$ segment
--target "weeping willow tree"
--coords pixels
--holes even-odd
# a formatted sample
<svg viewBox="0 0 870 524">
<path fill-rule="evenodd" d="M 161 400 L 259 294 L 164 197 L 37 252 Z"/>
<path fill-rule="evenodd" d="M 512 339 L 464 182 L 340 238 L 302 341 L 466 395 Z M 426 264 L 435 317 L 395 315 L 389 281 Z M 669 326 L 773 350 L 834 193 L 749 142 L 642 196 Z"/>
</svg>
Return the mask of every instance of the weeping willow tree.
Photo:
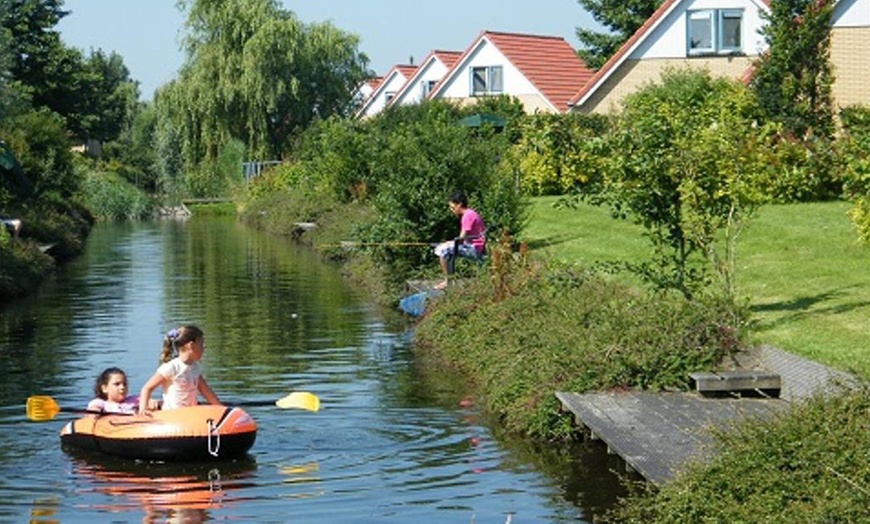
<svg viewBox="0 0 870 524">
<path fill-rule="evenodd" d="M 290 11 L 281 8 L 276 0 L 180 0 L 177 4 L 186 14 L 183 41 L 186 59 L 176 79 L 159 90 L 155 99 L 158 116 L 157 145 L 165 170 L 162 174 L 163 181 L 179 179 L 181 169 L 186 176 L 219 177 L 215 166 L 226 148 L 242 149 L 247 159 L 275 159 L 285 156 L 293 138 L 315 119 L 349 111 L 354 88 L 367 76 L 367 57 L 358 51 L 358 37 L 342 31 L 328 23 L 304 24 Z M 213 194 L 225 189 L 219 184 L 187 184 L 188 192 Z"/>
</svg>

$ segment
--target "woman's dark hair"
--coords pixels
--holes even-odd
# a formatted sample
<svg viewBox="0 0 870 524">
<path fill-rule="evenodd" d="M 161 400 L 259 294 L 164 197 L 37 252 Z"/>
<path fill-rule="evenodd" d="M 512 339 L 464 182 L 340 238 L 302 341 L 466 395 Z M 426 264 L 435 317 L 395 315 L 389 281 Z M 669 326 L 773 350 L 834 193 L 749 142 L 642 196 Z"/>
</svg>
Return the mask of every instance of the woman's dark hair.
<svg viewBox="0 0 870 524">
<path fill-rule="evenodd" d="M 95 381 L 94 390 L 96 397 L 106 400 L 108 396 L 103 392 L 102 387 L 108 385 L 111 376 L 117 374 L 123 375 L 126 380 L 126 373 L 118 367 L 109 367 L 102 371 Z"/>
<path fill-rule="evenodd" d="M 468 205 L 467 197 L 464 192 L 460 190 L 457 190 L 450 194 L 449 202 L 461 205 L 463 207 L 467 207 Z"/>
</svg>

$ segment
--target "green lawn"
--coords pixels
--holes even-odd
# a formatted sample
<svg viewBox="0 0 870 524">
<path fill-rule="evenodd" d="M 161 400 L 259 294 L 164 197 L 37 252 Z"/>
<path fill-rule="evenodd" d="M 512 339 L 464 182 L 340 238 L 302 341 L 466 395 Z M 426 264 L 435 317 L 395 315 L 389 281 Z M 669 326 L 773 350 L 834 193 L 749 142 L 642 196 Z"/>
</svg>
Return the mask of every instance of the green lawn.
<svg viewBox="0 0 870 524">
<path fill-rule="evenodd" d="M 752 313 L 752 325 L 748 340 L 755 344 L 768 344 L 870 378 L 870 246 L 860 244 L 847 216 L 848 203 L 829 203 L 767 206 L 761 209 L 744 232 L 738 244 L 737 275 L 738 294 L 749 299 Z M 640 260 L 649 253 L 649 245 L 640 228 L 628 222 L 611 219 L 607 209 L 583 205 L 577 210 L 553 208 L 556 197 L 540 197 L 532 200 L 531 222 L 522 237 L 533 251 L 554 260 L 587 264 L 607 260 Z"/>
</svg>

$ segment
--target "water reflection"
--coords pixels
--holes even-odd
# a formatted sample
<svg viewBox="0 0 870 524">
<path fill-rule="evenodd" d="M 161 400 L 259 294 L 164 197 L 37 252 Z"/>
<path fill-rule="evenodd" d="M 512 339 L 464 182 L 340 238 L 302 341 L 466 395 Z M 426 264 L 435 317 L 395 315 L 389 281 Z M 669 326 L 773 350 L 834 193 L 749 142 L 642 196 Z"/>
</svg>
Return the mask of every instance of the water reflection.
<svg viewBox="0 0 870 524">
<path fill-rule="evenodd" d="M 384 316 L 348 285 L 337 269 L 321 262 L 315 254 L 286 241 L 252 232 L 232 220 L 193 220 L 184 223 L 101 225 L 94 229 L 85 254 L 29 298 L 0 308 L 0 366 L 5 370 L 0 395 L 0 521 L 65 522 L 123 521 L 168 522 L 471 522 L 583 522 L 611 504 L 622 491 L 603 452 L 534 445 L 499 433 L 499 423 L 485 419 L 464 379 L 434 367 L 410 348 L 408 333 L 384 324 Z M 122 365 L 134 390 L 155 371 L 163 332 L 183 321 L 203 326 L 209 348 L 202 365 L 212 387 L 227 401 L 271 402 L 295 390 L 308 390 L 320 396 L 322 410 L 316 414 L 265 406 L 248 410 L 260 429 L 248 460 L 210 464 L 154 464 L 61 452 L 58 431 L 72 417 L 66 413 L 42 425 L 25 421 L 24 402 L 29 395 L 48 394 L 65 407 L 85 407 L 96 372 L 111 365 Z"/>
<path fill-rule="evenodd" d="M 107 501 L 94 505 L 92 509 L 112 514 L 127 513 L 134 510 L 141 510 L 144 523 L 171 522 L 196 524 L 209 521 L 210 511 L 240 503 L 244 498 L 239 490 L 253 485 L 257 464 L 252 457 L 228 462 L 176 464 L 156 463 L 107 459 L 104 455 L 70 450 L 71 472 L 78 480 L 79 486 L 76 491 L 80 494 L 93 493 L 104 495 Z"/>
</svg>

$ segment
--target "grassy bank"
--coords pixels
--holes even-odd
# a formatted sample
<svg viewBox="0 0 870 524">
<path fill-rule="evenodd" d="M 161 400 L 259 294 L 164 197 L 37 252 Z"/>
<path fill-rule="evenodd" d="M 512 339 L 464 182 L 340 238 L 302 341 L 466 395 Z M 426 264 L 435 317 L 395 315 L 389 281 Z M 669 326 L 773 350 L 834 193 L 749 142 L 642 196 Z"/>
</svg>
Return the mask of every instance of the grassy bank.
<svg viewBox="0 0 870 524">
<path fill-rule="evenodd" d="M 617 388 L 683 388 L 689 371 L 712 366 L 726 353 L 739 347 L 738 333 L 749 343 L 767 343 L 869 376 L 863 349 L 868 327 L 867 247 L 857 245 L 842 203 L 773 206 L 762 209 L 739 245 L 739 289 L 749 299 L 747 308 L 735 310 L 717 303 L 687 303 L 681 295 L 649 295 L 630 285 L 631 278 L 606 278 L 583 269 L 603 260 L 642 260 L 649 249 L 639 227 L 611 219 L 605 210 L 588 206 L 575 211 L 552 209 L 553 198 L 534 199 L 531 222 L 522 239 L 532 248 L 529 256 L 508 255 L 504 246 L 492 241 L 488 270 L 460 286 L 450 287 L 443 299 L 430 301 L 426 314 L 417 324 L 415 340 L 423 365 L 458 370 L 478 387 L 481 401 L 510 431 L 547 438 L 568 436 L 573 429 L 569 418 L 560 413 L 553 393 L 558 390 L 582 391 Z M 786 417 L 761 424 L 753 423 L 721 438 L 722 452 L 712 465 L 693 467 L 663 489 L 637 492 L 608 519 L 614 522 L 754 522 L 762 514 L 768 522 L 853 522 L 870 504 L 867 391 L 797 405 Z M 253 226 L 290 235 L 294 221 L 315 220 L 319 229 L 302 235 L 316 247 L 332 244 L 349 233 L 349 223 L 365 222 L 367 214 L 338 208 L 302 215 L 306 203 L 278 200 L 247 212 Z M 342 260 L 347 270 L 371 285 L 380 279 L 377 250 L 322 251 L 326 257 Z M 751 331 L 745 325 L 746 314 L 752 317 Z"/>
<path fill-rule="evenodd" d="M 737 283 L 739 295 L 746 298 L 750 306 L 751 322 L 747 340 L 753 344 L 768 344 L 870 378 L 870 348 L 867 344 L 870 330 L 870 246 L 860 244 L 846 214 L 849 205 L 841 202 L 767 206 L 761 209 L 739 241 Z M 533 250 L 548 259 L 588 265 L 607 260 L 640 260 L 647 255 L 649 249 L 641 228 L 629 222 L 611 219 L 606 209 L 585 205 L 576 210 L 555 208 L 556 197 L 533 198 L 531 221 L 523 236 Z"/>
</svg>

